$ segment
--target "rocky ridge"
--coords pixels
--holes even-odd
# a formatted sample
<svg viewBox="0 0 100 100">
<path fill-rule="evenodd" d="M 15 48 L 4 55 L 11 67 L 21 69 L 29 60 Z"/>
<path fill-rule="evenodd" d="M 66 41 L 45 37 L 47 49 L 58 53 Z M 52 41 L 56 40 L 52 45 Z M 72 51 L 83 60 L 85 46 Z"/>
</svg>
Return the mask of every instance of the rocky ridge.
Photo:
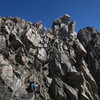
<svg viewBox="0 0 100 100">
<path fill-rule="evenodd" d="M 88 64 L 88 69 L 89 67 L 90 72 L 94 78 L 99 88 L 99 96 L 100 94 L 100 34 L 97 30 L 92 27 L 87 27 L 85 28 L 80 30 L 78 34 L 78 37 L 80 41 L 85 48 L 87 52 L 86 56 L 84 58 L 87 64 Z"/>
<path fill-rule="evenodd" d="M 78 40 L 76 32 L 74 31 L 75 25 L 75 21 L 70 22 L 70 16 L 66 14 L 66 15 L 63 16 L 54 20 L 53 24 L 51 29 L 47 31 L 42 25 L 41 22 L 35 23 L 28 22 L 22 19 L 18 18 L 9 17 L 7 18 L 1 17 L 0 20 L 0 100 L 23 100 L 27 99 L 27 93 L 26 88 L 29 83 L 27 83 L 31 80 L 35 80 L 34 81 L 39 84 L 37 90 L 35 99 L 38 100 L 100 100 L 98 94 L 98 87 L 88 68 L 88 66 L 85 60 L 84 61 L 84 56 L 87 55 L 87 52 L 83 46 Z M 31 100 L 33 100 L 32 98 L 31 96 Z"/>
</svg>

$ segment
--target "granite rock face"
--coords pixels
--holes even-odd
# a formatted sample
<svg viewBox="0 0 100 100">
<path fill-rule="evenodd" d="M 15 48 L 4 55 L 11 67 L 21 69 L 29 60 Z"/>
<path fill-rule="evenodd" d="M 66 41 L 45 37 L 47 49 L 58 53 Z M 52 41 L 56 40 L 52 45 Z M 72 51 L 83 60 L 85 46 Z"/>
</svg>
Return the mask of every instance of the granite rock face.
<svg viewBox="0 0 100 100">
<path fill-rule="evenodd" d="M 95 29 L 91 27 L 87 27 L 85 28 L 80 30 L 78 34 L 78 37 L 80 41 L 85 48 L 87 52 L 86 56 L 84 58 L 87 64 L 88 64 L 88 69 L 89 67 L 90 72 L 94 78 L 99 88 L 99 95 L 100 93 L 100 33 Z"/>
<path fill-rule="evenodd" d="M 34 80 L 38 85 L 36 90 L 36 94 L 34 99 L 31 99 L 35 96 L 31 97 L 30 96 L 31 100 L 86 100 L 100 100 L 99 98 L 98 91 L 98 87 L 88 68 L 88 66 L 84 58 L 87 54 L 87 52 L 83 46 L 79 41 L 76 33 L 74 30 L 75 26 L 75 22 L 74 21 L 70 22 L 70 16 L 66 14 L 66 15 L 63 16 L 54 20 L 53 24 L 51 29 L 47 31 L 42 25 L 41 22 L 35 23 L 28 22 L 22 19 L 18 18 L 9 17 L 7 18 L 1 17 L 0 20 L 0 100 L 27 100 L 27 93 L 26 89 L 30 81 Z"/>
</svg>

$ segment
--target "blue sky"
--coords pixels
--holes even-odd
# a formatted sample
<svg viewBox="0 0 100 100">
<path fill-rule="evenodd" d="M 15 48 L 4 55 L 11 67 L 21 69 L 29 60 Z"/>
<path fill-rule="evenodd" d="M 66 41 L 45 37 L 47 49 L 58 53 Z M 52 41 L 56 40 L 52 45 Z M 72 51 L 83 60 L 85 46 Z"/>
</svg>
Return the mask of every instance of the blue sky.
<svg viewBox="0 0 100 100">
<path fill-rule="evenodd" d="M 24 19 L 28 21 L 35 22 L 35 23 L 39 21 L 43 21 L 43 25 L 48 28 L 50 28 L 53 21 L 55 19 L 65 14 L 69 14 L 71 16 L 71 20 L 75 20 L 76 22 L 76 27 L 75 31 L 78 32 L 79 29 L 84 28 L 88 26 L 91 26 L 95 28 L 100 31 L 100 0 L 0 0 L 0 16 L 9 17 L 7 16 L 19 17 Z"/>
</svg>

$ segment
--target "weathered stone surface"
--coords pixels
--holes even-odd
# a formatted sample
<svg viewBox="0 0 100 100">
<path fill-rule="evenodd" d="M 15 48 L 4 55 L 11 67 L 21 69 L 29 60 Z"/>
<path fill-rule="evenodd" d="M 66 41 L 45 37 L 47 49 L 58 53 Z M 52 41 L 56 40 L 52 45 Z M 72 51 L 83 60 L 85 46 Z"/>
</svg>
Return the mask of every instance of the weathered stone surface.
<svg viewBox="0 0 100 100">
<path fill-rule="evenodd" d="M 28 62 L 28 60 L 26 56 L 21 54 L 22 53 L 18 53 L 15 57 L 15 59 L 18 63 L 22 65 L 26 65 Z"/>
<path fill-rule="evenodd" d="M 0 55 L 0 57 L 1 59 L 0 60 L 1 67 L 2 69 L 1 68 L 2 72 L 1 72 L 1 78 L 4 82 L 11 89 L 11 91 L 13 91 L 14 95 L 19 95 L 20 94 L 18 90 L 20 90 L 21 88 L 25 88 L 22 86 L 22 81 L 16 77 L 16 75 L 13 73 L 13 67 L 11 66 L 8 61 L 4 60 L 4 58 L 2 57 L 2 55 Z M 9 94 L 10 96 L 8 97 L 8 99 L 11 99 L 13 97 L 12 92 L 10 92 L 10 94 Z M 4 90 L 4 93 L 8 95 L 8 93 L 6 93 L 10 91 Z M 24 93 L 24 92 L 23 92 Z M 5 95 L 6 96 L 6 95 Z M 5 98 L 5 97 L 4 97 Z M 6 99 L 5 99 L 6 100 Z"/>
<path fill-rule="evenodd" d="M 88 54 L 84 47 L 91 39 L 91 35 L 85 38 L 87 39 L 82 45 L 79 41 L 77 37 L 77 35 L 74 31 L 75 26 L 75 22 L 73 20 L 70 24 L 70 16 L 66 14 L 66 15 L 63 16 L 54 20 L 52 27 L 48 32 L 43 26 L 41 22 L 36 23 L 36 24 L 22 20 L 24 19 L 10 17 L 6 18 L 1 17 L 0 20 L 0 100 L 26 100 L 27 98 L 27 93 L 26 89 L 29 83 L 29 81 L 33 81 L 33 80 L 38 84 L 36 90 L 36 94 L 35 96 L 36 100 L 100 100 L 99 97 L 98 92 L 98 88 L 99 80 L 98 82 L 94 80 L 91 74 L 91 69 L 89 72 L 88 66 L 89 66 L 84 59 L 85 58 L 87 54 L 90 60 L 91 56 L 94 60 L 95 64 L 99 66 L 99 62 L 95 58 L 94 54 L 99 55 L 99 40 L 97 42 L 98 36 L 92 35 L 96 37 L 96 39 L 90 42 L 95 44 L 95 45 L 88 45 L 89 47 L 93 46 L 98 49 L 96 49 L 92 51 Z M 35 98 L 33 94 L 30 98 L 30 99 Z M 91 31 L 95 32 L 95 29 Z M 84 35 L 82 33 L 83 37 L 84 39 Z M 95 43 L 95 41 L 97 41 L 96 44 Z M 98 84 L 95 83 L 97 82 Z"/>
<path fill-rule="evenodd" d="M 66 84 L 64 84 L 64 88 L 67 93 L 71 95 L 70 100 L 78 100 L 77 90 L 76 90 L 70 86 Z"/>
<path fill-rule="evenodd" d="M 7 47 L 6 46 L 6 40 L 4 35 L 2 33 L 0 36 L 0 42 L 1 46 L 0 44 L 0 49 Z"/>
<path fill-rule="evenodd" d="M 75 21 L 73 21 L 69 24 L 68 29 L 69 27 L 69 33 L 73 33 L 75 29 Z"/>
<path fill-rule="evenodd" d="M 85 56 L 87 52 L 86 51 L 82 45 L 77 39 L 74 43 L 74 46 L 76 55 L 79 55 L 79 57 L 84 57 Z"/>
<path fill-rule="evenodd" d="M 40 60 L 46 61 L 47 59 L 47 54 L 45 49 L 43 48 L 42 48 L 38 50 L 38 55 L 37 55 Z"/>
<path fill-rule="evenodd" d="M 63 15 L 65 16 L 60 17 L 62 23 L 67 24 L 68 24 L 70 20 L 70 16 L 67 14 Z"/>
</svg>

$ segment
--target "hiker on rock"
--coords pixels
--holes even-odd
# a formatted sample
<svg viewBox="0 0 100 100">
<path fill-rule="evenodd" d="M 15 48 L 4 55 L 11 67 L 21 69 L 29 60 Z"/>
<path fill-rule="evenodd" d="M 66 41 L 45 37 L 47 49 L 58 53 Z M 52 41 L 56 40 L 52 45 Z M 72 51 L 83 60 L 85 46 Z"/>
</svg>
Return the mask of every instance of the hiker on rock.
<svg viewBox="0 0 100 100">
<path fill-rule="evenodd" d="M 34 81 L 31 81 L 33 82 L 29 82 L 31 83 L 29 84 L 27 89 L 26 89 L 28 93 L 28 100 L 30 100 L 30 97 L 31 99 L 33 95 L 35 99 L 36 95 L 36 85 Z"/>
</svg>

